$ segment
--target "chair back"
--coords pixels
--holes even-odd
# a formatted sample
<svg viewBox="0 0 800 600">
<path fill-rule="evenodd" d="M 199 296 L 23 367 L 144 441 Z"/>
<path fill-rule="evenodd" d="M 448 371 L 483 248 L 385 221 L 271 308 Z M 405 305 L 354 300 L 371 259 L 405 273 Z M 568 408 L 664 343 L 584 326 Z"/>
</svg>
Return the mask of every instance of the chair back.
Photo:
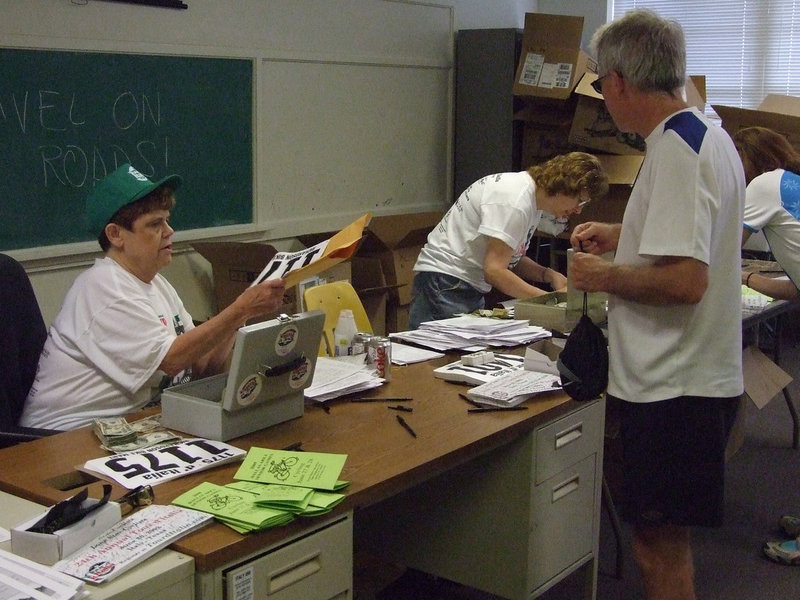
<svg viewBox="0 0 800 600">
<path fill-rule="evenodd" d="M 0 254 L 0 337 L 3 341 L 4 352 L 0 352 L 0 431 L 8 431 L 16 428 L 26 399 L 35 375 L 40 354 L 47 336 L 46 327 L 30 281 L 23 267 L 16 260 L 4 254 Z"/>
<path fill-rule="evenodd" d="M 361 301 L 352 285 L 346 281 L 336 281 L 307 288 L 302 292 L 306 310 L 321 309 L 325 314 L 325 319 L 323 327 L 323 337 L 319 354 L 324 355 L 335 356 L 334 332 L 341 309 L 352 309 L 358 332 L 373 333 L 371 324 Z"/>
</svg>

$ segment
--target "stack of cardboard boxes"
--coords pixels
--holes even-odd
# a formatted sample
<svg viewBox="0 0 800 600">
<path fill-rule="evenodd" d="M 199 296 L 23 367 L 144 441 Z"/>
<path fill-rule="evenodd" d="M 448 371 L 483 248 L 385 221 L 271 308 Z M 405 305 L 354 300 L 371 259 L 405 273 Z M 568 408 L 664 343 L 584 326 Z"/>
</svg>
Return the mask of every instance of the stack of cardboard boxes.
<svg viewBox="0 0 800 600">
<path fill-rule="evenodd" d="M 598 156 L 609 176 L 610 194 L 601 202 L 590 204 L 579 214 L 570 218 L 570 227 L 589 220 L 620 221 L 631 189 L 642 163 L 645 150 L 644 140 L 639 135 L 620 132 L 605 107 L 602 96 L 594 91 L 590 84 L 598 78 L 596 62 L 580 49 L 584 17 L 526 13 L 520 58 L 513 86 L 513 94 L 525 100 L 526 106 L 514 116 L 523 122 L 522 167 L 540 163 L 558 154 L 577 150 L 590 152 Z M 686 85 L 687 101 L 703 110 L 705 105 L 704 95 L 697 88 L 704 89 L 702 78 L 691 78 Z"/>
</svg>

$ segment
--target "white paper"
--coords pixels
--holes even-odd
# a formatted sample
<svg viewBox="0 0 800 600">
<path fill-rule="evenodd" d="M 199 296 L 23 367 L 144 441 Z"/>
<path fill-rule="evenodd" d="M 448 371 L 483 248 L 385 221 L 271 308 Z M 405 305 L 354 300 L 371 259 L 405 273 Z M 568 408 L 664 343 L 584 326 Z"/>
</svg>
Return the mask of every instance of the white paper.
<svg viewBox="0 0 800 600">
<path fill-rule="evenodd" d="M 366 355 L 356 355 L 352 356 L 333 358 L 322 356 L 318 357 L 311 385 L 304 390 L 305 397 L 312 400 L 322 402 L 351 393 L 375 388 L 383 384 L 385 380 L 377 376 L 376 371 L 365 364 Z"/>
<path fill-rule="evenodd" d="M 479 365 L 464 365 L 460 360 L 438 368 L 434 370 L 434 376 L 443 380 L 465 383 L 473 385 L 478 385 L 502 378 L 509 374 L 523 369 L 524 357 L 516 355 L 496 354 L 493 361 Z"/>
<path fill-rule="evenodd" d="M 53 568 L 44 566 L 0 549 L 0 600 L 19 600 L 33 598 L 40 600 L 67 600 L 84 597 L 85 586 L 81 581 L 61 573 Z"/>
<path fill-rule="evenodd" d="M 497 378 L 489 382 L 470 389 L 466 395 L 473 401 L 494 406 L 507 407 L 515 406 L 529 399 L 536 394 L 560 389 L 560 376 L 521 369 Z"/>
<path fill-rule="evenodd" d="M 315 245 L 296 252 L 277 252 L 250 286 L 259 284 L 265 281 L 283 278 L 289 273 L 297 270 L 319 259 L 324 253 L 330 240 L 326 240 Z"/>
<path fill-rule="evenodd" d="M 423 349 L 395 342 L 392 342 L 392 363 L 401 366 L 425 361 L 444 356 L 444 353 Z"/>
<path fill-rule="evenodd" d="M 531 326 L 527 320 L 499 319 L 469 315 L 463 315 L 457 317 L 421 323 L 419 329 L 415 330 L 390 334 L 390 337 L 441 351 L 454 349 L 472 352 L 484 349 L 489 346 L 500 347 L 508 347 L 524 344 L 551 337 L 551 332 L 541 327 Z"/>
<path fill-rule="evenodd" d="M 129 489 L 133 489 L 141 485 L 153 485 L 225 463 L 243 459 L 247 452 L 224 442 L 208 440 L 200 438 L 190 438 L 162 445 L 87 461 L 82 469 L 105 478 L 110 479 Z"/>
<path fill-rule="evenodd" d="M 112 580 L 145 560 L 174 541 L 212 521 L 214 516 L 202 512 L 171 505 L 157 505 L 153 504 L 137 511 L 124 519 L 79 550 L 65 559 L 55 564 L 54 568 L 61 572 L 94 584 Z"/>
</svg>

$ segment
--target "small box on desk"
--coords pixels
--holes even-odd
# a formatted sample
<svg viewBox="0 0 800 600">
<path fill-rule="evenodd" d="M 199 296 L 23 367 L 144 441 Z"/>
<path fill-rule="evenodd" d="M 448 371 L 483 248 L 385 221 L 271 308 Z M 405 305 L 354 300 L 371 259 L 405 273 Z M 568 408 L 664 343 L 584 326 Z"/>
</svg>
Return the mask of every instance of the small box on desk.
<svg viewBox="0 0 800 600">
<path fill-rule="evenodd" d="M 212 440 L 225 441 L 301 416 L 304 408 L 304 390 L 312 382 L 324 321 L 324 314 L 320 309 L 242 327 L 237 333 L 229 372 L 170 387 L 162 393 L 162 423 L 165 427 Z"/>
<path fill-rule="evenodd" d="M 530 298 L 517 300 L 515 304 L 515 319 L 527 319 L 531 324 L 562 333 L 569 333 L 577 323 L 582 313 L 582 303 L 575 308 L 568 307 L 567 300 L 568 296 L 567 292 L 553 292 Z M 606 296 L 594 297 L 590 293 L 587 314 L 597 324 L 603 323 L 606 319 Z"/>
<path fill-rule="evenodd" d="M 79 521 L 69 526 L 49 534 L 27 531 L 45 516 L 46 512 L 30 520 L 11 529 L 11 545 L 13 554 L 50 566 L 78 550 L 121 520 L 121 506 L 115 502 L 108 502 Z M 91 506 L 100 500 L 90 498 L 81 503 L 82 508 Z"/>
</svg>

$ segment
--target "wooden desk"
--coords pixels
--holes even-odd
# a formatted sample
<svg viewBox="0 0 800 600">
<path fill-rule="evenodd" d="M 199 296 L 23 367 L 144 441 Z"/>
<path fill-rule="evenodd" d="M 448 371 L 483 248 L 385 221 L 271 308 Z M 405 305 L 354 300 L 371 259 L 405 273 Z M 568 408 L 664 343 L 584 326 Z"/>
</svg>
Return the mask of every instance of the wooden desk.
<svg viewBox="0 0 800 600">
<path fill-rule="evenodd" d="M 351 403 L 344 399 L 329 402 L 329 413 L 318 406 L 307 407 L 304 416 L 234 440 L 233 444 L 246 450 L 252 446 L 279 448 L 301 441 L 304 450 L 348 454 L 341 478 L 350 482 L 346 500 L 325 519 L 302 519 L 283 527 L 243 536 L 218 522 L 178 541 L 170 547 L 195 559 L 197 598 L 222 598 L 226 572 L 235 565 L 308 536 L 310 532 L 364 516 L 364 545 L 371 546 L 375 525 L 391 530 L 418 531 L 416 555 L 400 535 L 395 546 L 379 539 L 375 549 L 407 556 L 411 565 L 433 545 L 441 545 L 437 521 L 428 519 L 434 507 L 438 516 L 468 514 L 447 525 L 456 545 L 476 564 L 486 564 L 487 540 L 514 561 L 484 568 L 479 582 L 442 561 L 425 565 L 432 573 L 519 599 L 534 597 L 580 568 L 585 573 L 586 598 L 594 598 L 596 588 L 604 414 L 602 400 L 578 404 L 559 391 L 528 403 L 529 410 L 468 415 L 466 403 L 457 396 L 464 388 L 432 377 L 432 369 L 455 359 L 451 357 L 393 369 L 393 380 L 372 395 L 413 398 L 413 413 L 403 413 L 419 437 L 413 438 L 398 422 L 385 403 Z M 90 495 L 101 497 L 101 483 L 75 470 L 75 466 L 104 454 L 89 427 L 0 450 L 0 489 L 46 505 L 71 496 L 77 489 L 89 483 Z M 231 482 L 237 465 L 226 465 L 155 486 L 156 501 L 164 504 L 203 481 L 225 484 Z M 541 519 L 564 495 L 581 501 L 570 506 L 569 524 Z M 383 521 L 370 507 L 384 506 L 387 500 L 398 511 L 405 500 L 413 510 L 400 521 Z M 555 478 L 564 478 L 564 488 L 551 494 L 538 486 Z M 586 539 L 576 552 L 569 530 L 579 525 Z M 502 531 L 525 532 L 520 547 L 507 543 Z M 417 504 L 419 498 L 436 497 L 435 506 Z M 116 485 L 112 498 L 126 491 Z M 504 529 L 494 527 L 502 520 Z M 543 572 L 539 560 L 547 563 Z"/>
</svg>

